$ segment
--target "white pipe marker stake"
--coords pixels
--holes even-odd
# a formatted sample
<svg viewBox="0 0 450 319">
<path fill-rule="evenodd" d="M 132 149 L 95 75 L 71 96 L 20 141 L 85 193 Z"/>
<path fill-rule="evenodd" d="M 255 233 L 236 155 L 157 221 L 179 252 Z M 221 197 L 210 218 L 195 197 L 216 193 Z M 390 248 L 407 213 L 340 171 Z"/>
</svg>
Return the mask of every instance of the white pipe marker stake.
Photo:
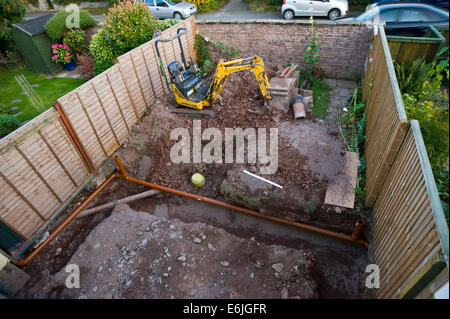
<svg viewBox="0 0 450 319">
<path fill-rule="evenodd" d="M 243 170 L 243 172 L 258 179 L 259 179 L 272 185 L 282 189 L 283 187 L 280 185 L 268 180 L 264 178 L 254 174 L 246 170 Z"/>
</svg>

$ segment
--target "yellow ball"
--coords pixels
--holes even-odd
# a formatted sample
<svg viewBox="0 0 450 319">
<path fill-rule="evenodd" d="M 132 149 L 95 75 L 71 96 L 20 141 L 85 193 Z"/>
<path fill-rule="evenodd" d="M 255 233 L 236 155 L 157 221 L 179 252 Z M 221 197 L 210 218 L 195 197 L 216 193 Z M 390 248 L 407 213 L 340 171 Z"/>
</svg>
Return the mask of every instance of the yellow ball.
<svg viewBox="0 0 450 319">
<path fill-rule="evenodd" d="M 192 174 L 191 181 L 195 186 L 200 188 L 200 187 L 204 186 L 205 182 L 205 177 L 202 175 L 198 173 Z"/>
</svg>

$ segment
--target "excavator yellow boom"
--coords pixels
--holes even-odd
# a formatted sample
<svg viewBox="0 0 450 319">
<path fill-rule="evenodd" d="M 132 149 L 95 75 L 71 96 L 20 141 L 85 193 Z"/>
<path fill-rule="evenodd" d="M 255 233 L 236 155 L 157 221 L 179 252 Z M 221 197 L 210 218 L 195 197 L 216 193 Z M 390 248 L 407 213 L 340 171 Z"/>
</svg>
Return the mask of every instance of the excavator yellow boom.
<svg viewBox="0 0 450 319">
<path fill-rule="evenodd" d="M 217 100 L 228 78 L 229 74 L 236 72 L 247 70 L 252 70 L 265 101 L 270 101 L 272 98 L 269 92 L 270 86 L 265 70 L 264 63 L 261 58 L 257 56 L 225 62 L 219 62 L 214 75 L 210 82 L 202 79 L 197 66 L 192 60 L 186 62 L 180 37 L 188 31 L 184 28 L 178 28 L 177 34 L 168 39 L 157 39 L 155 44 L 157 53 L 160 63 L 161 69 L 169 89 L 173 94 L 178 105 L 200 110 L 206 107 L 212 107 Z M 167 67 L 170 77 L 170 84 L 167 78 L 160 57 L 158 47 L 158 42 L 170 42 L 177 38 L 181 51 L 181 56 L 184 67 L 177 61 L 172 61 Z"/>
</svg>

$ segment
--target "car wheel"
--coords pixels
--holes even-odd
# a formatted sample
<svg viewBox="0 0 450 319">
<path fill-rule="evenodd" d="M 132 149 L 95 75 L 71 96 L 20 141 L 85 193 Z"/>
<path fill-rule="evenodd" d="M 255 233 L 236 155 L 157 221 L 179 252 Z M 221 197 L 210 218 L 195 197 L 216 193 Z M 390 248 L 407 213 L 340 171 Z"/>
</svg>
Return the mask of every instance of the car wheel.
<svg viewBox="0 0 450 319">
<path fill-rule="evenodd" d="M 332 9 L 328 14 L 328 16 L 330 20 L 334 20 L 341 16 L 341 13 L 339 9 Z"/>
<path fill-rule="evenodd" d="M 288 20 L 292 20 L 295 16 L 294 12 L 293 11 L 293 10 L 288 9 L 283 12 L 283 15 L 284 19 Z"/>
<path fill-rule="evenodd" d="M 179 12 L 175 12 L 173 17 L 175 18 L 173 19 L 177 19 L 181 20 L 183 18 L 181 14 Z"/>
</svg>

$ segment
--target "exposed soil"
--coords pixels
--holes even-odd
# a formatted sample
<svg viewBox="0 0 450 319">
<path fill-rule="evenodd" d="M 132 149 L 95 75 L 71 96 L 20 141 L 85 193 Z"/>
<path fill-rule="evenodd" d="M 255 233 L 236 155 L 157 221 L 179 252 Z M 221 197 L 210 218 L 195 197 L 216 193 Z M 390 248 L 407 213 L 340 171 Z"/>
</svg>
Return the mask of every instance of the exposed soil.
<svg viewBox="0 0 450 319">
<path fill-rule="evenodd" d="M 367 292 L 361 287 L 362 269 L 348 274 L 351 284 L 326 282 L 314 269 L 315 259 L 320 258 L 322 273 L 327 267 L 327 255 L 336 254 L 333 258 L 342 270 L 353 262 L 351 258 L 339 261 L 338 253 L 318 249 L 313 252 L 306 247 L 302 250 L 270 245 L 270 240 L 260 243 L 243 239 L 247 231 L 244 226 L 232 235 L 218 228 L 199 223 L 187 224 L 171 219 L 160 218 L 127 209 L 102 221 L 110 215 L 110 211 L 75 220 L 25 269 L 33 278 L 16 297 L 91 298 L 228 298 L 232 297 L 251 298 L 279 298 L 284 287 L 288 288 L 288 295 L 303 298 L 330 297 L 365 297 Z M 173 164 L 170 158 L 170 149 L 177 141 L 170 141 L 170 131 L 175 128 L 186 128 L 192 136 L 193 119 L 170 113 L 168 108 L 174 103 L 169 96 L 157 100 L 143 119 L 133 127 L 131 135 L 116 153 L 121 159 L 130 175 L 159 184 L 188 192 L 232 202 L 258 210 L 262 213 L 350 233 L 355 221 L 363 212 L 359 210 L 336 209 L 323 204 L 327 186 L 341 171 L 344 147 L 336 128 L 331 120 L 321 121 L 313 117 L 310 109 L 306 109 L 307 119 L 295 122 L 291 114 L 272 109 L 268 114 L 261 114 L 263 101 L 253 74 L 247 71 L 231 75 L 214 110 L 214 117 L 201 120 L 202 131 L 209 127 L 216 127 L 223 133 L 225 128 L 279 128 L 278 172 L 264 177 L 283 186 L 281 190 L 243 174 L 242 168 L 257 173 L 262 165 L 215 163 Z M 88 207 L 94 206 L 146 190 L 140 186 L 122 181 L 114 181 Z M 63 268 L 68 263 L 78 263 L 86 275 L 84 291 L 72 292 L 61 286 L 67 275 Z M 277 251 L 281 253 L 285 269 L 290 269 L 297 257 L 306 256 L 307 272 L 289 271 L 277 279 L 270 264 L 276 262 Z M 102 166 L 100 174 L 69 209 L 68 213 L 117 168 L 111 158 Z M 140 210 L 152 213 L 156 204 L 174 200 L 173 196 L 162 194 L 141 202 Z M 214 257 L 197 247 L 206 243 L 193 243 L 191 233 L 201 239 L 202 232 L 216 249 Z M 189 179 L 196 171 L 206 177 L 205 187 L 196 188 Z M 249 260 L 257 255 L 264 259 L 265 268 L 256 271 Z M 174 256 L 183 252 L 196 259 L 183 265 Z M 170 224 L 184 234 L 182 238 L 170 238 Z M 160 232 L 143 231 L 154 222 L 161 223 Z M 169 264 L 167 259 L 162 245 L 166 245 L 174 254 Z M 111 228 L 119 222 L 123 224 L 118 234 L 111 234 Z M 274 76 L 277 69 L 268 67 L 269 76 Z M 210 271 L 201 264 L 202 256 L 205 265 L 214 264 Z M 221 265 L 222 258 L 231 263 L 227 268 Z M 124 256 L 134 262 L 130 265 L 122 262 Z M 112 283 L 110 288 L 101 285 L 108 280 Z M 247 246 L 252 247 L 248 254 L 243 252 Z M 174 270 L 166 277 L 167 267 Z M 221 275 L 222 268 L 226 268 L 226 276 Z M 256 274 L 250 281 L 249 272 Z M 94 246 L 108 248 L 98 250 Z M 147 244 L 141 244 L 146 237 Z M 216 247 L 222 241 L 224 246 Z M 263 276 L 257 278 L 257 271 Z"/>
<path fill-rule="evenodd" d="M 296 250 L 277 245 L 266 245 L 255 240 L 244 240 L 228 233 L 222 229 L 201 223 L 184 223 L 178 220 L 168 220 L 164 218 L 133 210 L 126 205 L 118 205 L 110 216 L 92 231 L 70 260 L 68 264 L 77 264 L 80 269 L 80 289 L 67 289 L 65 284 L 68 273 L 64 269 L 52 276 L 49 282 L 42 290 L 46 297 L 55 298 L 253 298 L 282 298 L 281 290 L 285 297 L 302 298 L 317 298 L 317 284 L 313 278 L 312 273 L 315 266 L 315 257 L 310 250 Z"/>
</svg>

